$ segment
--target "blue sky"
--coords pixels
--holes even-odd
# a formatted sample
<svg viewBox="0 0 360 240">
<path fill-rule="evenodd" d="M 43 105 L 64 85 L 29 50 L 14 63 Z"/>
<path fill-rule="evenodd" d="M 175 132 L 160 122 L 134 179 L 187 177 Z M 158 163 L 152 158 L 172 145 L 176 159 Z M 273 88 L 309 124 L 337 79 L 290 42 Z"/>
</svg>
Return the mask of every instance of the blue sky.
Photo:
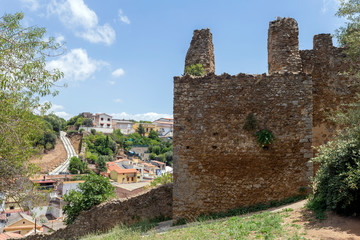
<svg viewBox="0 0 360 240">
<path fill-rule="evenodd" d="M 178 1 L 162 0 L 1 0 L 1 14 L 21 11 L 25 13 L 24 25 L 29 26 L 35 25 L 47 28 L 48 36 L 54 36 L 60 41 L 65 41 L 67 50 L 62 56 L 49 59 L 48 66 L 60 68 L 65 74 L 65 78 L 60 82 L 69 84 L 67 88 L 60 88 L 60 94 L 54 98 L 43 99 L 53 103 L 53 111 L 58 115 L 67 119 L 84 111 L 95 113 L 104 112 L 116 118 L 152 120 L 162 117 L 171 117 L 173 104 L 173 76 L 180 76 L 183 72 L 185 56 L 191 40 L 194 29 L 211 28 L 215 52 L 216 74 L 226 72 L 230 74 L 245 73 L 267 73 L 267 38 L 268 24 L 278 16 L 295 18 L 299 25 L 299 32 L 300 49 L 311 49 L 313 36 L 320 33 L 333 33 L 344 21 L 334 16 L 338 5 L 338 0 L 281 0 L 277 1 L 261 0 L 246 1 L 242 0 L 184 0 Z"/>
</svg>

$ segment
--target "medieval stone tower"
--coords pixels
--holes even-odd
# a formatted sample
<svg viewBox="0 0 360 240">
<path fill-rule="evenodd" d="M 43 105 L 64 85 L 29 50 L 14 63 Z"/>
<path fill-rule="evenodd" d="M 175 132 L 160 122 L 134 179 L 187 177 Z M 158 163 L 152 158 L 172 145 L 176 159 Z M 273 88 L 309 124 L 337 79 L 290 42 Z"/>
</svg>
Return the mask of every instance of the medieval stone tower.
<svg viewBox="0 0 360 240">
<path fill-rule="evenodd" d="M 314 36 L 314 50 L 299 50 L 297 22 L 291 18 L 284 18 L 270 22 L 268 36 L 268 74 L 252 75 L 240 73 L 236 75 L 223 74 L 216 75 L 212 40 L 212 36 L 209 29 L 195 30 L 193 38 L 186 56 L 185 66 L 201 63 L 205 69 L 206 75 L 202 77 L 195 77 L 188 75 L 174 78 L 174 187 L 173 198 L 174 202 L 173 213 L 175 218 L 193 218 L 203 213 L 218 212 L 238 207 L 274 200 L 279 200 L 299 194 L 301 189 L 309 185 L 309 178 L 313 173 L 312 164 L 308 161 L 313 155 L 312 146 L 321 144 L 330 139 L 333 132 L 332 125 L 326 120 L 324 113 L 336 108 L 340 104 L 351 100 L 356 89 L 352 86 L 352 79 L 337 75 L 347 67 L 342 63 L 345 58 L 340 49 L 333 46 L 330 35 L 322 34 Z M 263 148 L 255 141 L 254 132 L 265 128 L 273 133 L 275 140 L 268 148 Z M 255 130 L 249 131 L 242 129 L 249 114 L 255 115 L 257 124 Z"/>
</svg>

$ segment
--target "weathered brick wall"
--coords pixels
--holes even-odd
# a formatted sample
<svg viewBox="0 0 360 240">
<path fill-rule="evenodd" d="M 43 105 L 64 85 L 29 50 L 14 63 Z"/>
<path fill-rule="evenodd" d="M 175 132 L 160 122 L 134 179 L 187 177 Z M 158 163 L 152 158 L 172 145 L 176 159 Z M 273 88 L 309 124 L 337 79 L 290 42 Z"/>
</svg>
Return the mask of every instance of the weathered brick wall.
<svg viewBox="0 0 360 240">
<path fill-rule="evenodd" d="M 117 225 L 124 224 L 129 224 L 137 222 L 143 219 L 152 219 L 161 216 L 171 218 L 172 216 L 172 197 L 173 185 L 169 184 L 151 190 L 145 194 L 129 199 L 125 201 L 115 200 L 96 206 L 89 210 L 81 213 L 72 224 L 49 235 L 34 235 L 24 238 L 28 240 L 45 240 L 68 239 L 76 239 L 87 234 L 110 229 Z"/>
<path fill-rule="evenodd" d="M 307 162 L 312 156 L 312 82 L 311 75 L 285 73 L 287 74 L 259 75 L 251 75 L 241 74 L 234 76 L 225 74 L 218 76 L 211 74 L 201 78 L 186 76 L 174 78 L 174 191 L 173 195 L 174 201 L 173 213 L 175 218 L 192 218 L 202 213 L 223 211 L 240 206 L 251 205 L 272 200 L 279 200 L 299 193 L 299 187 L 308 185 L 307 174 L 313 170 L 307 166 Z M 255 141 L 254 132 L 250 133 L 242 129 L 248 113 L 253 113 L 258 121 L 258 130 L 265 128 L 271 131 L 277 140 L 265 151 Z"/>
</svg>

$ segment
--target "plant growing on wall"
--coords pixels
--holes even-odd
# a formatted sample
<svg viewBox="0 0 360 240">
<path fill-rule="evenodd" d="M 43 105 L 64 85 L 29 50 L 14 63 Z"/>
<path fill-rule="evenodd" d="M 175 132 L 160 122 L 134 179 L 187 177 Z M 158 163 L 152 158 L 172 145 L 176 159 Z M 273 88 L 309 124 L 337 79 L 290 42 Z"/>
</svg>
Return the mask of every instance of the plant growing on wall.
<svg viewBox="0 0 360 240">
<path fill-rule="evenodd" d="M 247 115 L 243 128 L 244 130 L 248 131 L 252 131 L 256 129 L 257 125 L 257 121 L 255 117 L 255 116 L 251 113 Z"/>
<path fill-rule="evenodd" d="M 198 63 L 199 64 L 195 64 L 188 66 L 186 66 L 185 71 L 185 73 L 187 73 L 194 76 L 204 76 L 205 74 L 204 68 L 203 68 L 202 64 Z"/>
<path fill-rule="evenodd" d="M 274 135 L 269 131 L 265 129 L 261 129 L 263 130 L 260 130 L 255 133 L 256 139 L 256 140 L 263 148 L 272 143 L 273 143 L 274 139 Z"/>
</svg>

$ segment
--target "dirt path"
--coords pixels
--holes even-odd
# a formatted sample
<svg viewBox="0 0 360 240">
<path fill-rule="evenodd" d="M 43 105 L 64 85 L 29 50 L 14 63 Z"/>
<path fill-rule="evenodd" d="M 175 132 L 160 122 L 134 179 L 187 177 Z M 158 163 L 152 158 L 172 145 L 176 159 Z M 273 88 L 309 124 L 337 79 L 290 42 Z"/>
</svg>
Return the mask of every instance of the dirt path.
<svg viewBox="0 0 360 240">
<path fill-rule="evenodd" d="M 302 234 L 298 237 L 302 239 L 329 240 L 360 240 L 360 218 L 350 217 L 343 217 L 329 212 L 327 219 L 322 221 L 316 220 L 313 214 L 305 208 L 306 200 L 266 210 L 272 212 L 279 212 L 285 209 L 293 208 L 293 211 L 287 211 L 284 220 L 284 225 L 288 225 L 290 230 Z M 156 228 L 156 232 L 161 233 L 176 229 L 198 225 L 201 223 L 195 222 L 184 225 L 176 226 L 172 226 L 173 220 L 160 223 Z M 217 221 L 221 221 L 225 219 L 221 219 L 217 220 L 211 220 L 208 222 Z M 250 214 L 242 215 L 244 217 L 257 213 Z"/>
<path fill-rule="evenodd" d="M 303 207 L 306 201 L 304 200 L 291 207 L 294 211 L 289 212 L 289 217 L 284 218 L 285 223 L 294 224 L 298 225 L 299 231 L 300 232 L 304 233 L 303 237 L 309 239 L 324 239 L 328 240 L 332 239 L 336 240 L 341 239 L 351 239 L 355 240 L 360 239 L 360 218 L 356 217 L 346 217 L 340 216 L 330 212 L 327 216 L 327 219 L 320 221 L 315 219 L 314 215 Z"/>
<path fill-rule="evenodd" d="M 54 149 L 49 151 L 45 154 L 43 154 L 39 157 L 30 159 L 30 163 L 34 163 L 37 165 L 41 168 L 41 173 L 47 173 L 54 169 L 67 159 L 67 154 L 63 144 L 61 140 L 57 138 L 56 144 Z"/>
</svg>

